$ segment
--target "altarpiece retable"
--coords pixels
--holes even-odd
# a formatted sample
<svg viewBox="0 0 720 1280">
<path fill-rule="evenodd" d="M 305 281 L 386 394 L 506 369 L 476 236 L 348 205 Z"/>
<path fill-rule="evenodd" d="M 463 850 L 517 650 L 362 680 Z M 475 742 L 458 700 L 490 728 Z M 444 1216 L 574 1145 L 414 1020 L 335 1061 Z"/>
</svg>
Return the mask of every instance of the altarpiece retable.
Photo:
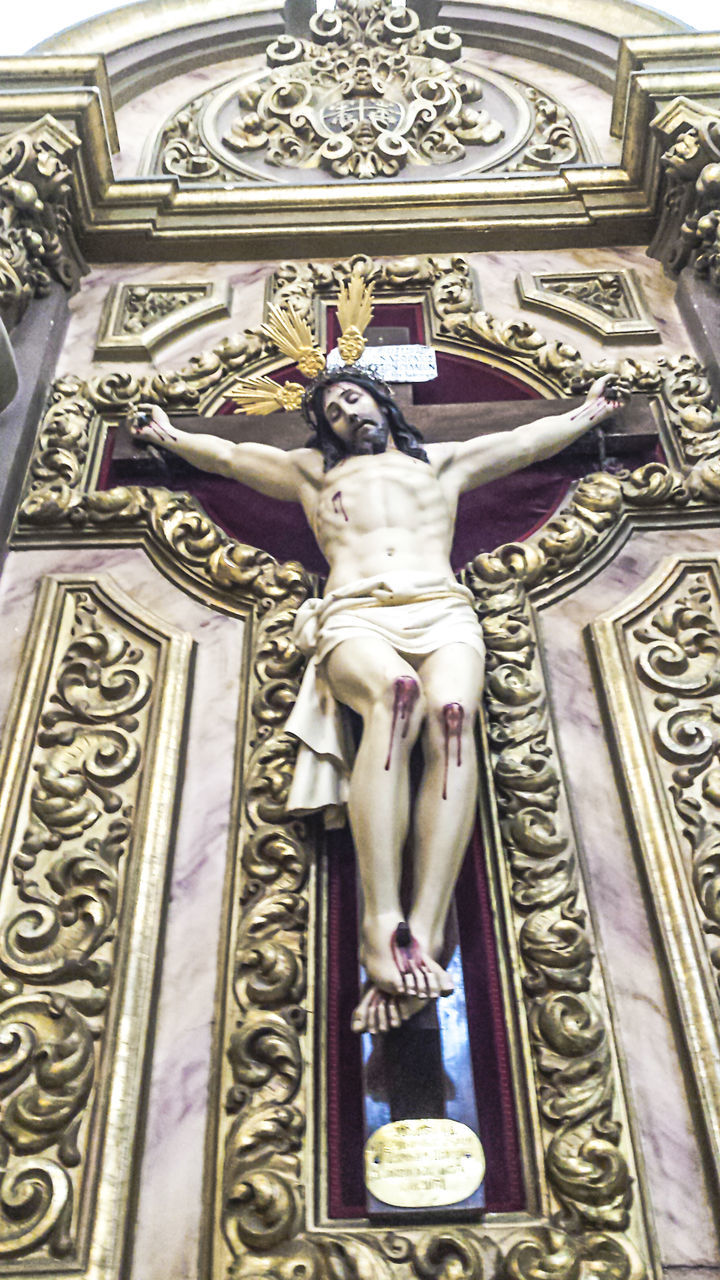
<svg viewBox="0 0 720 1280">
<path fill-rule="evenodd" d="M 59 1277 L 202 1280 L 500 1280 L 640 1280 L 711 1252 L 720 1158 L 717 989 L 720 622 L 717 312 L 717 72 L 688 65 L 716 48 L 708 39 L 638 28 L 639 40 L 558 14 L 498 14 L 498 47 L 476 16 L 344 0 L 323 14 L 267 13 L 249 37 L 236 13 L 238 63 L 158 93 L 137 174 L 113 167 L 118 92 L 133 106 L 145 63 L 85 54 L 8 62 L 0 173 L 0 421 L 14 460 L 1 474 L 0 515 L 10 531 L 0 590 L 7 621 L 0 782 L 0 1277 Z M 584 72 L 613 115 L 609 142 L 567 86 Z M 159 58 L 208 62 L 180 22 Z M 672 287 L 634 246 L 647 244 L 679 282 L 679 313 L 661 314 Z M 696 1244 L 680 1238 L 673 1203 L 694 1203 Z M 61 314 L 93 315 L 62 347 Z M 206 14 L 201 46 L 219 33 Z"/>
</svg>

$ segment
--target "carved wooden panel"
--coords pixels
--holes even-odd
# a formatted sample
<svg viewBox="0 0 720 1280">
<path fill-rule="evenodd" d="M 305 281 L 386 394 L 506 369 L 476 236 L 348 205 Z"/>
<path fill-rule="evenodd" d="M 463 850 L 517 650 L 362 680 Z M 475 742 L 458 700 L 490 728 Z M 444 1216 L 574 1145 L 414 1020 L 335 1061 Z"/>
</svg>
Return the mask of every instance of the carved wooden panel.
<svg viewBox="0 0 720 1280">
<path fill-rule="evenodd" d="M 211 281 L 192 283 L 117 284 L 110 287 L 101 314 L 94 355 L 96 360 L 147 360 L 159 348 L 191 330 L 230 316 L 230 286 Z"/>
<path fill-rule="evenodd" d="M 642 859 L 676 997 L 716 1167 L 720 1173 L 720 559 L 690 556 L 670 559 L 642 588 L 592 625 L 592 637 Z"/>
<path fill-rule="evenodd" d="M 97 575 L 45 578 L 42 583 L 8 720 L 0 769 L 0 1142 L 3 1170 L 0 1186 L 0 1270 L 3 1275 L 92 1276 L 94 1280 L 116 1280 L 122 1275 L 124 1245 L 139 1154 L 139 1127 L 153 992 L 162 927 L 176 793 L 181 765 L 192 641 L 139 608 L 110 579 Z"/>
</svg>

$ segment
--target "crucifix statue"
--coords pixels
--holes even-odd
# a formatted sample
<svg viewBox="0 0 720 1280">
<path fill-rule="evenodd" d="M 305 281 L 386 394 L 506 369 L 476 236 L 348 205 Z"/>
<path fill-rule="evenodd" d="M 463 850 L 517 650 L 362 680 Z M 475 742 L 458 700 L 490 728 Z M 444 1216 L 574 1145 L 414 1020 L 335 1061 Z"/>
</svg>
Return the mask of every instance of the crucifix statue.
<svg viewBox="0 0 720 1280">
<path fill-rule="evenodd" d="M 236 443 L 215 436 L 179 431 L 160 408 L 148 405 L 131 430 L 136 439 L 165 448 L 198 468 L 236 479 L 263 494 L 300 503 L 330 569 L 322 598 L 310 600 L 298 610 L 293 637 L 309 659 L 297 702 L 287 727 L 301 742 L 287 809 L 301 813 L 347 805 L 362 890 L 361 959 L 369 982 L 352 1019 L 356 1031 L 387 1031 L 411 1016 L 423 1003 L 449 993 L 453 985 L 441 962 L 445 920 L 474 818 L 478 774 L 474 730 L 484 677 L 484 640 L 469 591 L 454 578 L 449 559 L 459 495 L 558 452 L 617 410 L 623 398 L 609 375 L 595 382 L 581 405 L 509 430 L 480 434 L 468 440 L 425 445 L 384 383 L 351 362 L 329 373 L 306 325 L 293 311 L 274 311 L 268 332 L 312 380 L 307 388 L 264 378 L 245 379 L 236 392 L 239 404 L 252 413 L 299 406 L 313 433 L 308 444 L 288 451 L 255 441 Z M 338 345 L 344 360 L 358 360 L 370 314 L 369 288 L 353 276 L 337 307 L 344 334 Z M 412 899 L 406 915 L 401 907 L 401 853 L 412 828 Z M 409 755 L 418 739 L 422 744 L 423 772 L 411 813 Z M 340 708 L 349 707 L 362 719 L 362 734 L 355 752 Z"/>
</svg>

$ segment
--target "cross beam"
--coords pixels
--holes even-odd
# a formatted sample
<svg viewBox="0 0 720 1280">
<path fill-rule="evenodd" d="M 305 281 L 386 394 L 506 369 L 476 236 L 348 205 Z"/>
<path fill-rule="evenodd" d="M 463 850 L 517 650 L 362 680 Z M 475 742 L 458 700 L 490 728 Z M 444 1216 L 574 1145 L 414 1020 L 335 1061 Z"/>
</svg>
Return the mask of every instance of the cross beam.
<svg viewBox="0 0 720 1280">
<path fill-rule="evenodd" d="M 583 402 L 583 397 L 451 404 L 402 406 L 409 421 L 420 430 L 428 443 L 468 439 L 485 434 L 509 430 L 555 413 L 566 412 Z M 234 414 L 205 417 L 194 415 L 171 415 L 171 421 L 181 430 L 193 433 L 209 432 L 224 439 L 240 442 L 261 441 L 287 450 L 301 446 L 308 437 L 309 429 L 301 412 L 277 412 L 266 416 Z M 656 442 L 658 435 L 658 423 L 651 401 L 647 396 L 633 395 L 630 402 L 608 420 L 605 429 L 607 453 L 619 457 Z M 124 433 L 116 445 L 114 457 L 138 456 L 145 451 Z M 568 451 L 579 457 L 596 452 L 591 433 L 570 445 Z"/>
</svg>

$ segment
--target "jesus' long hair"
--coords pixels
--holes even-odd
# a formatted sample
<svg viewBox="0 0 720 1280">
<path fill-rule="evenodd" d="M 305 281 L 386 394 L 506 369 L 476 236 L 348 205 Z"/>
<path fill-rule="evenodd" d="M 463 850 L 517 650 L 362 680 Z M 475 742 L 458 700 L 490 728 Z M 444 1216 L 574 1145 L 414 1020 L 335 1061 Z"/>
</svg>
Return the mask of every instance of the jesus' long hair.
<svg viewBox="0 0 720 1280">
<path fill-rule="evenodd" d="M 334 432 L 326 416 L 323 403 L 324 392 L 329 387 L 340 382 L 350 382 L 368 391 L 376 402 L 385 412 L 390 432 L 396 447 L 399 451 L 425 462 L 430 462 L 423 446 L 421 433 L 415 427 L 408 423 L 385 383 L 363 370 L 350 366 L 324 372 L 307 390 L 303 400 L 302 411 L 314 433 L 305 446 L 319 449 L 323 456 L 325 472 L 329 470 L 350 455 L 350 451 L 345 444 Z"/>
</svg>

